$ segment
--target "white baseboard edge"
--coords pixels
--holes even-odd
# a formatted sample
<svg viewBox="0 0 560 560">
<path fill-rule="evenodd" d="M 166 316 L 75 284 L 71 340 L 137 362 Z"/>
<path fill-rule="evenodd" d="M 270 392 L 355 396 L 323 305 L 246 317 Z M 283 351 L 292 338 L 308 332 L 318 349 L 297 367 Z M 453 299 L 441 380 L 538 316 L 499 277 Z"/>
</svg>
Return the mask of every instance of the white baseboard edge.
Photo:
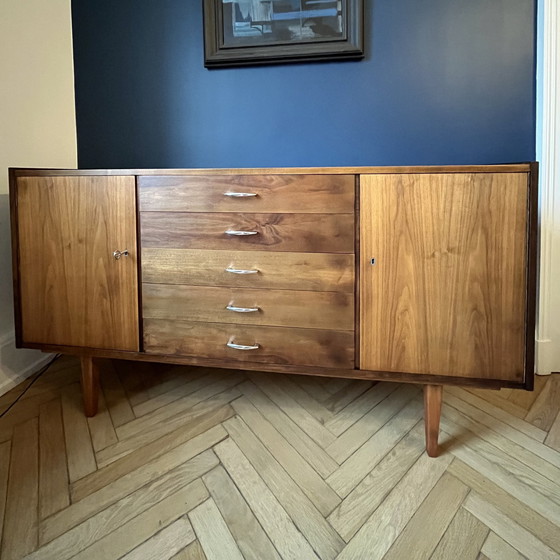
<svg viewBox="0 0 560 560">
<path fill-rule="evenodd" d="M 560 348 L 558 344 L 554 344 L 552 340 L 548 339 L 536 340 L 536 375 L 550 375 L 551 373 L 560 371 Z"/>
<path fill-rule="evenodd" d="M 15 335 L 13 331 L 4 334 L 0 336 L 0 395 L 2 395 L 38 371 L 53 359 L 53 354 L 46 354 L 36 350 L 22 349 L 16 349 L 15 344 Z"/>
</svg>

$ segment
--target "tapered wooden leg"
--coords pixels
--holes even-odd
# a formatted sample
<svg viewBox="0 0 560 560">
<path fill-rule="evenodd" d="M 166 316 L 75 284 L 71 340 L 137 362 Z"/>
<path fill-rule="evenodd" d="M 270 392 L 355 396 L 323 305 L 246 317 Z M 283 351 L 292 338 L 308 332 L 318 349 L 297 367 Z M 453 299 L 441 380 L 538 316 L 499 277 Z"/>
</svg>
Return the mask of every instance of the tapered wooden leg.
<svg viewBox="0 0 560 560">
<path fill-rule="evenodd" d="M 85 414 L 88 418 L 96 415 L 98 408 L 99 384 L 99 369 L 97 360 L 89 356 L 81 356 L 81 380 Z"/>
<path fill-rule="evenodd" d="M 427 454 L 431 457 L 438 457 L 438 441 L 441 412 L 443 385 L 424 385 L 424 416 L 425 426 L 426 448 Z"/>
</svg>

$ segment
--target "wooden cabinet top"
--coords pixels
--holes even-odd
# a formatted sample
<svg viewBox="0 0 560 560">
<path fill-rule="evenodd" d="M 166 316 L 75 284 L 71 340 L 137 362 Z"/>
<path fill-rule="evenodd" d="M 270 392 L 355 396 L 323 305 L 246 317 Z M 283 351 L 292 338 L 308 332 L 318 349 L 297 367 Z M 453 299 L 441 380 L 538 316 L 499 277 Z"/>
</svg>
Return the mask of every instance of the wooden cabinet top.
<svg viewBox="0 0 560 560">
<path fill-rule="evenodd" d="M 152 169 L 45 169 L 11 168 L 10 172 L 16 177 L 37 175 L 41 176 L 74 175 L 158 175 L 247 175 L 280 174 L 362 174 L 435 173 L 495 173 L 530 172 L 532 163 L 517 163 L 515 164 L 484 165 L 438 166 L 390 166 L 368 167 L 307 167 L 259 168 L 230 168 Z"/>
</svg>

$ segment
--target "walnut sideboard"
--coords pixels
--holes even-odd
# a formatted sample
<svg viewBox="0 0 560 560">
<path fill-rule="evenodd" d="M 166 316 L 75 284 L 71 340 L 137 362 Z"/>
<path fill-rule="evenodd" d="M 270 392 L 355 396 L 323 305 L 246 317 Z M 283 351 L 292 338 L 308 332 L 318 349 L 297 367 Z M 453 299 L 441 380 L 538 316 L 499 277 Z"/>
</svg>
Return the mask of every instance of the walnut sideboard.
<svg viewBox="0 0 560 560">
<path fill-rule="evenodd" d="M 100 358 L 128 359 L 288 373 L 416 383 L 424 385 L 427 454 L 436 456 L 443 384 L 533 389 L 534 370 L 537 164 L 516 164 L 496 166 L 145 170 L 86 170 L 10 169 L 16 336 L 17 346 L 80 355 L 86 415 L 96 414 Z"/>
</svg>

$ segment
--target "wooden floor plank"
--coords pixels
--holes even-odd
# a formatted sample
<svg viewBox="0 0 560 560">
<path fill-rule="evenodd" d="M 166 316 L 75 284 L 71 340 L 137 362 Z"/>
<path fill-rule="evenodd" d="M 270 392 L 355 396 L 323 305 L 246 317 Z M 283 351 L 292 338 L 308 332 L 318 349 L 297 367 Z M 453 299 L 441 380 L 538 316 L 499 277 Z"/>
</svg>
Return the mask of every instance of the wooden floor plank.
<svg viewBox="0 0 560 560">
<path fill-rule="evenodd" d="M 325 450 L 337 461 L 341 463 L 346 460 L 390 419 L 410 401 L 419 394 L 419 389 L 412 385 L 403 385 L 378 404 L 338 438 L 330 445 Z"/>
<path fill-rule="evenodd" d="M 84 419 L 77 359 L 70 357 L 55 361 L 0 422 L 0 548 L 14 541 L 14 531 L 22 533 L 11 556 L 37 560 L 170 558 L 176 560 L 206 560 L 213 558 L 325 560 L 393 559 L 470 560 L 559 557 L 560 547 L 560 418 L 550 377 L 537 378 L 535 394 L 513 390 L 487 391 L 450 387 L 445 390 L 438 459 L 425 456 L 420 389 L 410 385 L 239 372 L 180 366 L 104 361 L 101 378 L 107 405 L 93 421 Z"/>
<path fill-rule="evenodd" d="M 251 464 L 259 473 L 268 487 L 292 519 L 295 524 L 322 560 L 333 560 L 342 549 L 344 545 L 342 540 L 300 488 L 267 450 L 241 419 L 234 417 L 224 423 L 224 427 Z"/>
<path fill-rule="evenodd" d="M 177 553 L 171 560 L 207 560 L 206 556 L 198 540 L 195 541 L 182 550 Z"/>
<path fill-rule="evenodd" d="M 560 553 L 560 531 L 556 525 L 529 507 L 524 503 L 480 473 L 460 460 L 456 459 L 449 468 L 449 472 L 458 478 L 513 520 L 532 533 L 539 539 L 558 553 Z"/>
<path fill-rule="evenodd" d="M 337 560 L 372 560 L 381 559 L 386 554 L 417 509 L 439 480 L 453 459 L 448 454 L 435 458 L 430 458 L 426 455 L 422 455 L 414 465 L 364 524 L 341 553 Z"/>
<path fill-rule="evenodd" d="M 413 557 L 418 560 L 428 560 L 431 556 L 463 502 L 470 489 L 456 478 L 446 473 L 437 483 L 400 534 L 385 556 L 383 560 L 399 560 Z"/>
<path fill-rule="evenodd" d="M 174 493 L 170 496 L 119 527 L 75 556 L 72 560 L 117 559 L 132 551 L 199 504 L 202 500 L 207 498 L 208 494 L 203 484 L 199 481 L 195 481 L 190 485 Z M 188 533 L 187 537 L 194 539 L 194 535 Z"/>
<path fill-rule="evenodd" d="M 545 431 L 550 430 L 556 417 L 560 411 L 560 374 L 553 374 L 549 376 L 546 384 L 529 410 L 525 418 L 526 421 Z"/>
<path fill-rule="evenodd" d="M 482 547 L 482 553 L 490 560 L 526 560 L 526 557 L 519 552 L 505 541 L 494 533 L 491 532 Z"/>
<path fill-rule="evenodd" d="M 341 500 L 331 487 L 323 479 L 297 452 L 283 437 L 259 412 L 245 397 L 235 401 L 232 406 L 237 413 L 268 450 L 300 487 L 321 513 L 325 516 L 331 513 Z"/>
<path fill-rule="evenodd" d="M 152 388 L 149 392 L 150 398 L 137 406 L 133 409 L 137 416 L 142 416 L 164 407 L 205 387 L 211 384 L 211 380 L 215 378 L 214 370 L 206 368 L 185 369 L 181 375 L 177 375 L 155 387 L 158 391 L 156 393 Z"/>
<path fill-rule="evenodd" d="M 162 475 L 205 451 L 226 437 L 226 433 L 222 426 L 217 426 L 177 447 L 165 454 L 107 485 L 58 513 L 46 519 L 41 526 L 41 544 L 48 542 L 93 515 L 102 510 L 151 481 L 152 479 Z M 209 470 L 215 466 L 211 456 L 206 456 L 202 468 Z"/>
<path fill-rule="evenodd" d="M 331 474 L 339 465 L 313 440 L 291 419 L 279 408 L 261 391 L 250 381 L 239 386 L 241 391 L 259 411 L 279 432 L 316 471 L 324 478 Z"/>
<path fill-rule="evenodd" d="M 98 402 L 98 411 L 96 415 L 87 419 L 94 452 L 98 452 L 103 449 L 111 445 L 114 445 L 118 440 L 105 400 L 103 393 L 100 390 Z"/>
<path fill-rule="evenodd" d="M 440 541 L 430 559 L 431 560 L 448 560 L 452 559 L 463 560 L 476 560 L 483 545 L 489 533 L 489 529 L 474 516 L 463 508 L 460 508 L 451 523 L 448 529 Z"/>
<path fill-rule="evenodd" d="M 280 560 L 280 557 L 269 539 L 239 491 L 223 467 L 219 466 L 203 476 L 203 480 L 235 540 L 245 560 Z"/>
<path fill-rule="evenodd" d="M 301 406 L 318 421 L 323 425 L 334 417 L 334 414 L 325 406 L 299 386 L 294 380 L 289 378 L 286 376 L 274 376 L 274 383 L 288 394 Z"/>
<path fill-rule="evenodd" d="M 143 560 L 155 558 L 159 560 L 167 560 L 171 558 L 178 552 L 194 541 L 195 536 L 191 525 L 185 517 L 179 519 L 143 543 L 126 555 L 120 558 L 123 560 Z"/>
<path fill-rule="evenodd" d="M 200 505 L 189 513 L 189 518 L 199 541 L 200 542 L 208 560 L 245 560 L 239 549 L 236 542 L 213 500 L 211 498 Z"/>
<path fill-rule="evenodd" d="M 220 409 L 225 406 L 231 401 L 239 397 L 240 393 L 237 388 L 232 388 L 208 400 L 199 403 L 189 409 L 166 420 L 127 439 L 121 441 L 100 451 L 97 455 L 97 462 L 99 467 L 102 468 L 119 459 L 133 452 L 139 448 L 160 440 L 172 432 L 190 423 L 194 422 L 203 415 Z"/>
<path fill-rule="evenodd" d="M 38 533 L 38 519 L 39 449 L 38 418 L 32 418 L 26 422 L 15 426 L 13 443 L 11 454 L 2 544 L 0 557 L 4 560 L 13 560 L 21 558 L 35 549 L 37 545 Z"/>
<path fill-rule="evenodd" d="M 444 403 L 448 394 L 453 395 L 492 416 L 522 433 L 539 441 L 543 442 L 547 435 L 545 431 L 525 421 L 524 419 L 494 405 L 479 396 L 479 393 L 474 393 L 465 389 L 457 387 L 447 386 L 444 392 Z"/>
<path fill-rule="evenodd" d="M 554 451 L 543 444 L 531 440 L 522 434 L 517 438 L 512 438 L 527 444 L 527 446 L 518 443 L 496 431 L 489 429 L 483 424 L 473 420 L 454 408 L 445 404 L 441 409 L 447 419 L 473 433 L 480 434 L 480 439 L 487 442 L 498 449 L 546 477 L 553 483 L 560 480 L 560 454 Z M 544 459 L 539 455 L 543 455 L 551 461 Z"/>
<path fill-rule="evenodd" d="M 215 447 L 217 455 L 257 518 L 283 560 L 318 560 L 318 557 L 302 534 L 297 528 L 292 520 L 234 442 L 229 439 L 222 442 Z"/>
<path fill-rule="evenodd" d="M 361 447 L 353 454 L 331 475 L 327 479 L 328 484 L 344 499 L 360 482 L 395 446 L 417 423 L 423 416 L 423 403 L 419 400 L 411 401 L 386 423 Z"/>
<path fill-rule="evenodd" d="M 0 443 L 0 551 L 2 540 L 7 495 L 8 481 L 9 468 L 11 452 L 11 441 Z"/>
<path fill-rule="evenodd" d="M 511 415 L 520 419 L 524 419 L 526 414 L 526 410 L 507 399 L 501 398 L 499 391 L 490 389 L 481 389 L 470 387 L 465 387 L 463 390 L 470 393 L 496 408 L 506 412 Z"/>
<path fill-rule="evenodd" d="M 321 423 L 303 407 L 288 393 L 282 388 L 275 384 L 273 375 L 259 372 L 249 374 L 250 379 L 288 416 L 312 439 L 319 445 L 324 448 L 335 441 L 335 436 Z"/>
<path fill-rule="evenodd" d="M 374 382 L 367 381 L 363 381 L 351 382 L 346 384 L 328 398 L 324 403 L 324 404 L 333 414 L 330 424 L 331 426 L 335 424 L 335 420 L 341 411 L 352 403 L 374 385 Z M 340 435 L 339 431 L 336 435 Z"/>
<path fill-rule="evenodd" d="M 68 471 L 66 457 L 66 449 L 62 419 L 61 401 L 57 399 L 41 405 L 39 419 L 39 449 L 40 455 L 39 466 L 39 518 L 43 519 L 67 507 L 70 503 Z"/>
<path fill-rule="evenodd" d="M 552 450 L 544 444 L 525 434 L 498 419 L 450 394 L 445 397 L 445 404 L 451 406 L 463 414 L 477 423 L 476 433 L 483 437 L 488 432 L 487 428 L 508 439 L 512 442 L 553 465 L 560 469 L 560 453 Z"/>
<path fill-rule="evenodd" d="M 214 453 L 209 450 L 179 466 L 161 477 L 156 479 L 81 522 L 37 550 L 34 554 L 30 555 L 29 560 L 65 560 L 79 553 L 116 529 L 150 508 L 181 490 L 188 485 L 191 491 L 198 494 L 201 501 L 207 498 L 207 494 L 203 487 L 196 480 L 209 469 L 217 466 L 217 459 Z"/>
<path fill-rule="evenodd" d="M 105 360 L 102 365 L 100 379 L 102 389 L 105 399 L 106 405 L 112 420 L 113 426 L 118 427 L 130 421 L 134 420 L 135 416 L 120 379 L 115 369 L 115 366 L 112 360 Z"/>
<path fill-rule="evenodd" d="M 512 390 L 508 400 L 514 403 L 527 411 L 529 410 L 540 393 L 546 384 L 547 376 L 535 375 L 534 382 L 534 391 L 516 390 Z"/>
<path fill-rule="evenodd" d="M 559 412 L 551 427 L 551 428 L 544 443 L 548 446 L 555 450 L 555 451 L 560 452 L 560 412 Z"/>
<path fill-rule="evenodd" d="M 171 403 L 167 406 L 163 408 L 159 408 L 136 419 L 118 428 L 117 433 L 119 440 L 126 439 L 143 432 L 154 427 L 208 399 L 231 388 L 243 380 L 243 375 L 236 373 L 222 373 L 212 376 L 213 382 L 205 384 L 196 391 Z"/>
<path fill-rule="evenodd" d="M 329 521 L 346 542 L 350 540 L 417 460 L 425 450 L 424 437 L 424 426 L 419 424 L 405 436 L 363 480 L 356 487 L 333 512 L 329 517 Z"/>
<path fill-rule="evenodd" d="M 87 420 L 84 414 L 81 390 L 79 385 L 73 385 L 63 390 L 61 394 L 63 419 L 69 479 L 71 483 L 95 471 L 97 467 L 89 430 Z"/>
<path fill-rule="evenodd" d="M 556 560 L 560 559 L 560 555 L 539 540 L 531 533 L 505 515 L 497 508 L 485 500 L 479 495 L 473 492 L 469 496 L 465 502 L 464 507 L 468 511 L 491 529 L 495 533 L 524 555 L 532 560 Z"/>
<path fill-rule="evenodd" d="M 177 429 L 161 438 L 141 447 L 104 467 L 77 481 L 71 487 L 72 502 L 76 502 L 114 482 L 131 472 L 156 459 L 162 455 L 217 426 L 235 414 L 231 406 L 227 405 L 197 416 Z"/>
<path fill-rule="evenodd" d="M 477 470 L 548 519 L 560 526 L 559 487 L 532 469 L 488 443 L 475 437 L 453 423 L 447 418 L 442 418 L 442 429 L 458 438 L 457 443 L 451 450 L 453 454 L 473 468 Z"/>
<path fill-rule="evenodd" d="M 381 382 L 376 384 L 364 392 L 355 400 L 342 409 L 332 420 L 326 423 L 326 427 L 337 436 L 339 436 L 351 427 L 392 393 L 398 389 L 398 384 L 392 383 Z"/>
</svg>

